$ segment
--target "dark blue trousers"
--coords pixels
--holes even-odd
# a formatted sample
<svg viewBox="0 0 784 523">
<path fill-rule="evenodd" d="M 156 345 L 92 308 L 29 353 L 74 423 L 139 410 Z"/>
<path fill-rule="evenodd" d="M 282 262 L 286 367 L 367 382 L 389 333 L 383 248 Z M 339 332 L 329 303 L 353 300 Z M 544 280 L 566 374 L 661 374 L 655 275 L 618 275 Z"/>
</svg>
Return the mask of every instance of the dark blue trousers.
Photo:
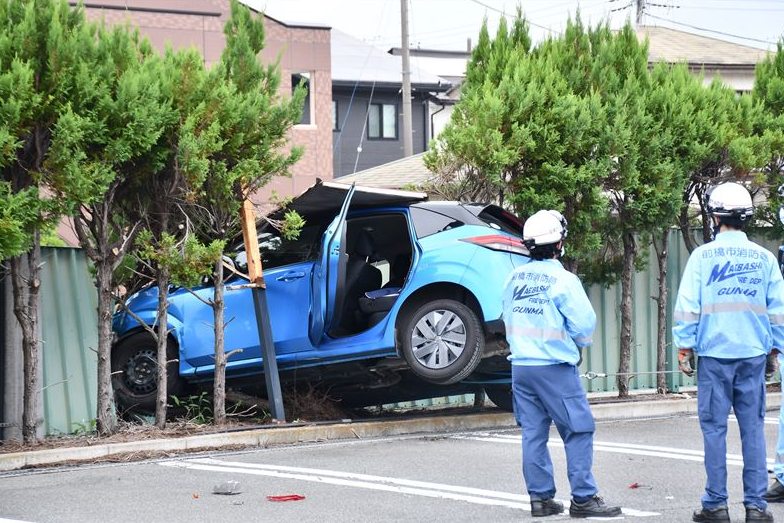
<svg viewBox="0 0 784 523">
<path fill-rule="evenodd" d="M 593 454 L 593 436 L 595 425 L 576 366 L 568 364 L 555 364 L 540 366 L 512 366 L 514 404 L 517 421 L 522 428 L 523 473 L 529 495 L 533 499 L 548 499 L 554 497 L 556 490 L 553 475 L 553 466 L 547 446 L 551 423 L 554 422 L 564 444 L 567 458 L 567 471 L 573 497 L 579 499 L 589 498 L 597 493 L 596 483 L 591 471 Z"/>
<path fill-rule="evenodd" d="M 763 355 L 746 359 L 723 359 L 700 356 L 698 363 L 698 411 L 700 424 L 704 439 L 705 458 L 704 463 L 707 476 L 706 488 L 701 504 L 708 509 L 727 504 L 726 436 L 729 412 L 732 406 L 739 425 L 742 445 L 744 500 L 744 505 L 764 508 L 768 505 L 762 497 L 767 487 L 766 450 L 764 437 L 765 393 L 764 369 L 766 357 Z"/>
</svg>

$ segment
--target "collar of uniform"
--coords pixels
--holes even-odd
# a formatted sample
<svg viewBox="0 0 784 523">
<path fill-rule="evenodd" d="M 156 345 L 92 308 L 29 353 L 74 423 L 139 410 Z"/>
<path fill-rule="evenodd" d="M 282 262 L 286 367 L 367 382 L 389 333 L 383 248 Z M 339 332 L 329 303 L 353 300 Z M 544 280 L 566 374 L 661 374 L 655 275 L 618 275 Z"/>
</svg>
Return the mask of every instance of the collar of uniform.
<svg viewBox="0 0 784 523">
<path fill-rule="evenodd" d="M 747 240 L 747 236 L 745 232 L 741 231 L 734 230 L 730 231 L 721 232 L 715 236 L 715 241 L 720 241 L 722 242 L 726 241 L 730 241 Z"/>
<path fill-rule="evenodd" d="M 540 260 L 543 262 L 552 264 L 556 264 L 560 267 L 563 267 L 562 263 L 557 259 L 546 259 L 544 260 Z"/>
</svg>

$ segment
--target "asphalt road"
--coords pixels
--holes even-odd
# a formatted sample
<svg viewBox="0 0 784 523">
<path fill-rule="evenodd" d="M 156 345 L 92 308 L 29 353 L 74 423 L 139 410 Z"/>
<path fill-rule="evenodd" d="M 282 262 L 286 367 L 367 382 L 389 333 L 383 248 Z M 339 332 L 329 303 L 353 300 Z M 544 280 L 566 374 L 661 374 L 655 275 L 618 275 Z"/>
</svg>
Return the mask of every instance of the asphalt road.
<svg viewBox="0 0 784 523">
<path fill-rule="evenodd" d="M 234 453 L 222 453 L 118 465 L 97 465 L 76 468 L 0 475 L 0 523 L 18 521 L 34 523 L 139 522 L 195 523 L 220 521 L 321 523 L 370 522 L 505 522 L 570 520 L 568 515 L 531 519 L 521 473 L 520 431 L 500 430 L 482 432 L 426 435 L 283 447 Z M 689 521 L 705 483 L 701 454 L 702 440 L 695 417 L 598 423 L 595 441 L 594 472 L 605 500 L 625 507 L 624 520 L 641 523 Z M 736 423 L 731 423 L 728 439 L 730 510 L 733 521 L 743 521 L 740 444 Z M 557 499 L 569 500 L 563 449 L 554 430 L 550 448 L 556 471 Z M 768 456 L 772 458 L 779 425 L 774 413 L 769 413 L 766 423 Z M 240 494 L 229 496 L 212 495 L 213 485 L 232 480 L 239 481 Z M 304 495 L 304 501 L 269 502 L 267 496 Z M 777 519 L 784 522 L 784 504 L 770 506 Z"/>
</svg>

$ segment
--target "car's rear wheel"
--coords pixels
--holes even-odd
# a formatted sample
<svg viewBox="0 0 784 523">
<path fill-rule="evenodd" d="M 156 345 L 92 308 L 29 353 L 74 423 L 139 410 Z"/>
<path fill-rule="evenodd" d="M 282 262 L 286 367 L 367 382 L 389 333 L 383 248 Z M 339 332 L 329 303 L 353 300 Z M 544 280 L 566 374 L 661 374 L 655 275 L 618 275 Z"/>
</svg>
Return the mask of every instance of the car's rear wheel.
<svg viewBox="0 0 784 523">
<path fill-rule="evenodd" d="M 111 365 L 113 375 L 112 382 L 118 404 L 122 410 L 139 413 L 149 413 L 154 412 L 158 387 L 157 372 L 157 347 L 154 339 L 148 332 L 138 332 L 121 340 L 112 348 Z M 183 392 L 185 383 L 179 376 L 177 362 L 172 360 L 176 360 L 178 351 L 176 343 L 169 338 L 167 348 L 167 357 L 170 362 L 167 366 L 167 396 L 178 395 Z"/>
<path fill-rule="evenodd" d="M 512 390 L 511 385 L 499 385 L 497 386 L 487 386 L 484 390 L 490 400 L 500 409 L 509 412 L 514 412 L 513 403 Z"/>
<path fill-rule="evenodd" d="M 442 299 L 424 303 L 415 309 L 403 319 L 399 339 L 402 354 L 414 374 L 427 381 L 442 385 L 455 383 L 467 377 L 477 366 L 481 359 L 485 341 L 482 327 L 476 314 L 466 304 L 450 299 Z"/>
</svg>

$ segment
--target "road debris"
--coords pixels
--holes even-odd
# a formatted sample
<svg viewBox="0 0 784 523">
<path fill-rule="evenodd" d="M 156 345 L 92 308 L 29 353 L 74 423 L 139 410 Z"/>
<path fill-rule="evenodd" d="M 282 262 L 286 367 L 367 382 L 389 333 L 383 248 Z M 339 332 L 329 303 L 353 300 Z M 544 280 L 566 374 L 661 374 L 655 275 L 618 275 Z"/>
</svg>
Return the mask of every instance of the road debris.
<svg viewBox="0 0 784 523">
<path fill-rule="evenodd" d="M 214 486 L 213 490 L 213 494 L 222 495 L 235 495 L 241 493 L 239 489 L 239 481 L 226 481 Z"/>
<path fill-rule="evenodd" d="M 293 494 L 289 495 L 267 496 L 268 501 L 278 502 L 295 501 L 304 500 L 306 496 L 302 496 L 297 494 Z"/>
<path fill-rule="evenodd" d="M 653 487 L 651 485 L 647 485 L 635 482 L 627 487 L 630 489 L 638 489 L 651 490 Z"/>
</svg>

